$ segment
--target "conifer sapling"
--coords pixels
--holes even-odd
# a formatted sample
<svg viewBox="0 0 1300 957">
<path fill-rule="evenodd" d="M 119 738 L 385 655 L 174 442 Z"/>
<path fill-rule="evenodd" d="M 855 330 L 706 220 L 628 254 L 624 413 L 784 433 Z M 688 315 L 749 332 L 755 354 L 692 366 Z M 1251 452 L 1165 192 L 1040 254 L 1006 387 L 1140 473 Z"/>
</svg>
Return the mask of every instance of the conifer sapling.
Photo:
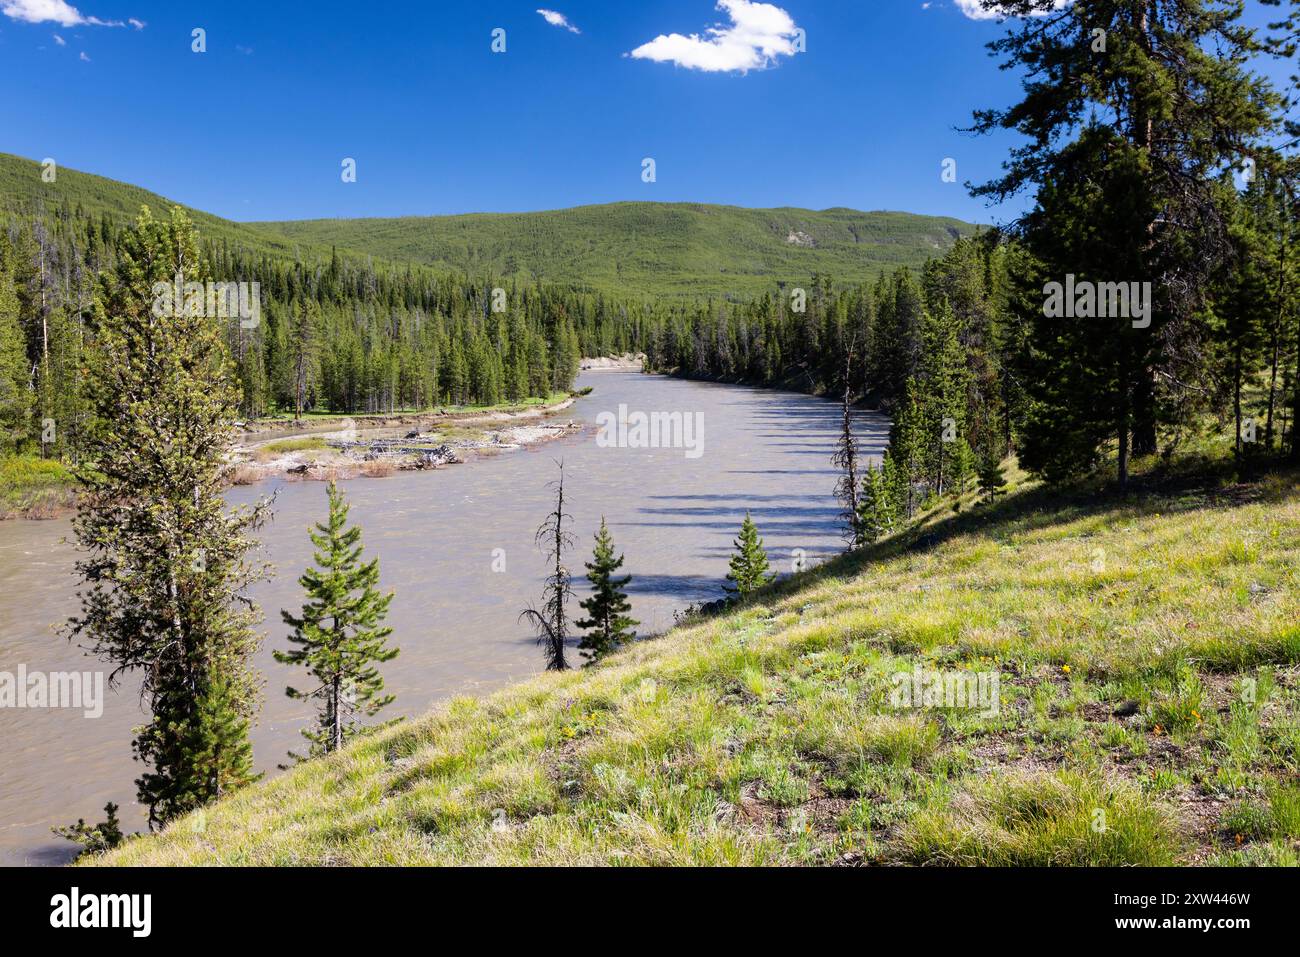
<svg viewBox="0 0 1300 957">
<path fill-rule="evenodd" d="M 625 561 L 622 555 L 615 557 L 613 541 L 603 516 L 600 529 L 596 536 L 593 561 L 585 564 L 593 590 L 592 596 L 579 603 L 589 617 L 575 622 L 575 626 L 587 630 L 579 644 L 580 651 L 590 665 L 636 638 L 632 629 L 638 622 L 627 616 L 632 607 L 624 590 L 631 580 L 631 576 L 614 577 Z"/>
<path fill-rule="evenodd" d="M 360 526 L 347 527 L 348 505 L 334 482 L 328 484 L 328 520 L 308 534 L 317 550 L 313 558 L 318 567 L 308 567 L 299 580 L 308 595 L 299 617 L 282 610 L 283 621 L 294 629 L 289 638 L 295 649 L 275 652 L 277 662 L 305 666 L 316 684 L 311 690 L 285 689 L 288 697 L 320 702 L 317 728 L 302 731 L 311 745 L 309 756 L 336 751 L 362 730 L 355 720 L 358 716 L 372 716 L 395 699 L 383 693 L 384 682 L 375 665 L 394 659 L 399 652 L 385 643 L 393 629 L 382 625 L 394 593 L 380 594 L 378 558 L 363 563 Z"/>
<path fill-rule="evenodd" d="M 732 583 L 725 588 L 729 594 L 742 599 L 775 580 L 776 574 L 769 571 L 769 562 L 756 526 L 748 511 L 734 544 L 736 552 L 730 560 L 727 581 Z"/>
</svg>

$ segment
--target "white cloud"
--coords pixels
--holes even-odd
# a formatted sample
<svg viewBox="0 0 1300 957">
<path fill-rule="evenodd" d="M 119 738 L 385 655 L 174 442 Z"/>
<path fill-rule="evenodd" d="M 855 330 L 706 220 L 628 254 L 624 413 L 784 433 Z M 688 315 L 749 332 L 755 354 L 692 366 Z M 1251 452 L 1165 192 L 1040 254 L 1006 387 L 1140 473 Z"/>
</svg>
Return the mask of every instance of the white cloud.
<svg viewBox="0 0 1300 957">
<path fill-rule="evenodd" d="M 120 21 L 107 21 L 91 16 L 86 16 L 64 0 L 0 0 L 0 12 L 11 19 L 32 24 L 47 22 L 53 22 L 65 27 L 88 25 L 119 27 L 125 25 Z"/>
<path fill-rule="evenodd" d="M 543 8 L 535 11 L 540 15 L 552 26 L 560 27 L 568 30 L 573 33 L 578 34 L 581 32 L 577 27 L 570 23 L 565 15 L 559 12 Z"/>
<path fill-rule="evenodd" d="M 128 19 L 128 23 L 137 30 L 143 30 L 147 25 L 145 22 L 133 17 Z"/>
<path fill-rule="evenodd" d="M 79 59 L 84 62 L 91 62 L 91 59 L 84 51 L 79 54 Z"/>
<path fill-rule="evenodd" d="M 705 36 L 673 34 L 662 35 L 638 47 L 629 54 L 634 58 L 673 63 L 679 66 L 709 72 L 744 72 L 769 67 L 778 57 L 794 55 L 799 31 L 789 13 L 775 5 L 747 0 L 718 0 L 717 9 L 724 11 L 731 21 L 730 25 L 719 24 L 707 29 Z"/>
<path fill-rule="evenodd" d="M 53 34 L 53 38 L 58 46 L 65 46 L 66 42 L 61 36 L 57 34 Z"/>
<path fill-rule="evenodd" d="M 984 9 L 982 0 L 953 0 L 959 10 L 969 18 L 978 20 L 1005 19 L 1006 15 L 1000 11 Z M 1054 9 L 1060 9 L 1068 5 L 1074 0 L 1056 0 Z M 1041 11 L 1033 15 L 1042 15 Z"/>
</svg>

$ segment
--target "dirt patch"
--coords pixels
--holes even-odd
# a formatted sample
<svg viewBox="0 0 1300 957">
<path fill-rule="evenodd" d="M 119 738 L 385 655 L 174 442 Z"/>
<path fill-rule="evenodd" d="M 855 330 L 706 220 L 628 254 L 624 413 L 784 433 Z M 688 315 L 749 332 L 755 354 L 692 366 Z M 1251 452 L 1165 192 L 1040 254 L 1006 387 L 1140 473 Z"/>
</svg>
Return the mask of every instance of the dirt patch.
<svg viewBox="0 0 1300 957">
<path fill-rule="evenodd" d="M 606 370 L 629 371 L 643 371 L 645 362 L 645 354 L 629 354 L 616 357 L 599 357 L 583 359 L 580 366 L 582 371 L 599 371 Z"/>
</svg>

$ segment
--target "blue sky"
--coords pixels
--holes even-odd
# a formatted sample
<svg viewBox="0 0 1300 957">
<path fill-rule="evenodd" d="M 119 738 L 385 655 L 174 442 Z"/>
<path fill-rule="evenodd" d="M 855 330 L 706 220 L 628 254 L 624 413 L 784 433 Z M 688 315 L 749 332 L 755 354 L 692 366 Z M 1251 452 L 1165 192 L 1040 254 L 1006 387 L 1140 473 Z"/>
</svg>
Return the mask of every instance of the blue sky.
<svg viewBox="0 0 1300 957">
<path fill-rule="evenodd" d="M 548 0 L 525 2 L 482 0 L 369 3 L 340 0 L 226 0 L 194 3 L 151 0 L 0 0 L 0 150 L 133 182 L 200 209 L 241 220 L 535 210 L 634 199 L 824 208 L 897 209 L 990 222 L 1007 216 L 940 179 L 944 158 L 956 159 L 959 182 L 995 175 L 1010 140 L 961 135 L 973 109 L 1010 103 L 1018 90 L 1016 77 L 998 70 L 983 48 L 1002 28 L 961 12 L 972 0 L 780 0 L 773 5 L 711 0 Z M 356 159 L 357 182 L 341 182 L 340 162 Z M 655 158 L 657 182 L 642 182 L 642 159 Z M 206 30 L 206 53 L 192 53 L 193 29 Z M 493 29 L 505 29 L 505 53 L 492 52 Z"/>
</svg>

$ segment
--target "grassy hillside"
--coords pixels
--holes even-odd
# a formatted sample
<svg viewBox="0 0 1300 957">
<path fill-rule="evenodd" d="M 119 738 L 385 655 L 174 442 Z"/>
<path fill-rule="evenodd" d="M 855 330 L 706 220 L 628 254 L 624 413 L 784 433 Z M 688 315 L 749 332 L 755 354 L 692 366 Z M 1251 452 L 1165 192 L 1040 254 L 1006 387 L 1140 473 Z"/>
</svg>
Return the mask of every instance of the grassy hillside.
<svg viewBox="0 0 1300 957">
<path fill-rule="evenodd" d="M 772 290 L 776 280 L 805 283 L 814 272 L 828 273 L 837 281 L 864 280 L 901 265 L 917 267 L 948 248 L 956 237 L 973 233 L 976 228 L 959 220 L 894 212 L 866 213 L 852 210 L 752 209 L 716 205 L 628 202 L 547 212 L 267 223 L 262 227 L 307 242 L 363 249 L 391 260 L 419 262 L 479 274 L 505 275 L 589 285 L 609 292 L 665 295 L 753 296 Z"/>
<path fill-rule="evenodd" d="M 1125 499 L 1082 488 L 1062 494 L 1024 483 L 999 503 L 931 516 L 916 532 L 790 580 L 738 610 L 636 645 L 593 670 L 540 677 L 482 700 L 462 699 L 181 819 L 159 836 L 137 839 L 106 858 L 111 864 L 860 864 L 1164 864 L 1168 863 L 1297 864 L 1300 844 L 1300 486 L 1294 473 L 1243 486 L 1201 470 L 1146 478 L 1147 495 Z M 921 668 L 998 674 L 1001 704 L 995 716 L 967 710 L 902 710 L 891 705 L 891 674 Z"/>
</svg>

